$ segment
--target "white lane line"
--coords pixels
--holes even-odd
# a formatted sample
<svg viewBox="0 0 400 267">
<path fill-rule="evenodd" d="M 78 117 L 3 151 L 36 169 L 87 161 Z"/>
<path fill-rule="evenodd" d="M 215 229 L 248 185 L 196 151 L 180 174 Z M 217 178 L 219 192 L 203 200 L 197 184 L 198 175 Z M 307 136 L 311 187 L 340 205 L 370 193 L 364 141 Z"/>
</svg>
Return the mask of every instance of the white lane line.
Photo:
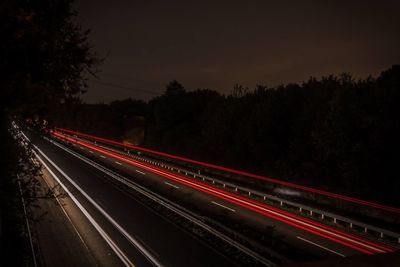
<svg viewBox="0 0 400 267">
<path fill-rule="evenodd" d="M 76 144 L 73 144 L 73 146 L 76 146 Z"/>
<path fill-rule="evenodd" d="M 34 147 L 40 154 L 42 156 L 61 174 L 89 201 L 93 206 L 115 226 L 124 236 L 127 239 L 155 266 L 159 267 L 163 267 L 162 263 L 154 256 L 139 242 L 133 237 L 123 228 L 96 202 L 70 177 L 58 166 L 45 154 L 36 146 L 34 144 Z M 44 162 L 34 150 L 32 150 L 33 152 L 38 158 L 45 167 L 46 165 Z M 68 189 L 65 187 L 66 192 L 73 198 L 73 195 L 69 193 Z M 52 174 L 54 173 L 48 168 L 46 169 Z M 80 206 L 84 209 L 82 205 Z M 63 184 L 59 182 L 61 185 Z M 114 244 L 116 247 L 115 243 Z"/>
<path fill-rule="evenodd" d="M 88 151 L 93 154 L 94 152 L 90 150 Z"/>
<path fill-rule="evenodd" d="M 211 201 L 211 203 L 212 203 L 223 208 L 224 208 L 233 212 L 235 212 L 237 211 L 233 209 L 219 203 L 214 201 Z"/>
<path fill-rule="evenodd" d="M 102 155 L 99 156 L 105 159 L 106 157 Z"/>
<path fill-rule="evenodd" d="M 255 207 L 258 211 L 257 212 L 267 215 L 263 212 L 267 212 L 269 214 L 279 216 L 281 222 L 283 218 L 286 219 L 296 223 L 296 224 L 308 227 L 310 229 L 314 229 L 321 233 L 325 233 L 343 240 L 360 246 L 357 250 L 361 251 L 360 247 L 366 248 L 372 250 L 376 252 L 380 252 L 384 253 L 386 251 L 379 247 L 375 247 L 358 238 L 341 233 L 334 230 L 324 228 L 323 226 L 305 221 L 296 217 L 292 217 L 280 212 L 271 209 L 267 207 L 253 202 L 249 202 L 247 199 L 243 199 L 239 196 L 232 195 L 229 193 L 215 189 L 188 180 L 164 171 L 159 169 L 144 165 L 138 162 L 134 162 L 131 160 L 111 153 L 103 150 L 102 153 L 106 154 L 114 158 L 117 158 L 132 165 L 138 166 L 144 169 L 148 170 L 152 173 L 159 174 L 166 178 L 172 179 L 195 188 L 198 189 L 202 188 L 209 192 L 212 192 L 218 195 L 218 197 L 225 197 L 229 199 L 228 201 L 233 200 L 241 203 L 247 206 Z M 93 148 L 94 150 L 99 151 L 98 148 Z M 87 144 L 83 144 L 81 145 L 88 146 Z M 295 227 L 299 228 L 298 226 Z"/>
<path fill-rule="evenodd" d="M 36 152 L 33 151 L 35 155 L 47 170 L 55 179 L 58 183 L 63 189 L 70 197 L 71 199 L 82 212 L 85 216 L 95 228 L 98 232 L 111 248 L 124 264 L 126 266 L 130 267 L 135 266 L 129 259 L 121 250 L 104 230 L 94 219 L 89 213 L 77 199 L 68 189 L 61 181 L 58 177 L 49 167 L 39 156 Z M 51 163 L 53 162 L 48 161 Z M 39 152 L 41 152 L 40 149 Z"/>
<path fill-rule="evenodd" d="M 266 266 L 274 266 L 276 265 L 264 258 L 221 233 L 208 226 L 198 219 L 187 213 L 185 209 L 176 204 L 172 207 L 172 203 L 168 200 L 158 195 L 153 192 L 151 194 L 145 189 L 139 185 L 126 178 L 116 174 L 109 170 L 104 167 L 100 167 L 100 165 L 89 159 L 65 147 L 54 140 L 53 144 L 59 148 L 69 153 L 87 164 L 91 165 L 91 166 L 115 179 L 121 183 L 137 191 L 148 198 L 153 200 L 172 211 L 182 216 L 192 222 L 198 225 L 207 231 L 220 238 L 226 242 L 234 246 L 248 255 L 256 259 L 261 262 Z M 52 142 L 50 139 L 45 138 L 47 141 Z"/>
<path fill-rule="evenodd" d="M 143 175 L 145 175 L 147 174 L 139 170 L 137 170 L 135 171 Z"/>
<path fill-rule="evenodd" d="M 117 161 L 114 162 L 117 164 L 121 165 L 123 164 Z"/>
<path fill-rule="evenodd" d="M 323 246 L 306 239 L 298 236 L 295 236 L 299 239 L 303 241 L 311 244 L 318 247 L 333 253 L 338 255 L 342 257 L 346 257 L 346 256 L 338 252 Z"/>
<path fill-rule="evenodd" d="M 165 183 L 165 184 L 175 188 L 178 189 L 179 189 L 179 187 L 173 184 L 166 182 Z"/>
<path fill-rule="evenodd" d="M 80 146 L 81 149 L 84 149 L 84 147 Z"/>
</svg>

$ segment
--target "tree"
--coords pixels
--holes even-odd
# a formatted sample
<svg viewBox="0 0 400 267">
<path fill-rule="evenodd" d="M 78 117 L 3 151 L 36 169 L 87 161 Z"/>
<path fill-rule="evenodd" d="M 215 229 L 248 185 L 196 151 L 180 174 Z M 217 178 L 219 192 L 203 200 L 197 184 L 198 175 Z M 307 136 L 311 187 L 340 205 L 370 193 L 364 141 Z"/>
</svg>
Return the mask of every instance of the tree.
<svg viewBox="0 0 400 267">
<path fill-rule="evenodd" d="M 0 103 L 0 133 L 1 139 L 0 150 L 6 160 L 1 161 L 0 186 L 0 237 L 2 256 L 2 266 L 11 266 L 27 265 L 26 244 L 23 240 L 23 219 L 20 208 L 20 198 L 15 174 L 21 172 L 21 166 L 17 163 L 21 158 L 27 164 L 29 156 L 20 152 L 16 143 L 11 137 L 8 131 L 11 118 L 30 118 L 39 122 L 51 119 L 51 115 L 63 104 L 78 103 L 80 94 L 84 92 L 86 85 L 84 72 L 92 73 L 95 66 L 99 61 L 94 54 L 87 39 L 89 32 L 83 30 L 75 21 L 76 13 L 72 8 L 72 0 L 46 0 L 40 1 L 18 0 L 3 0 L 0 5 L 0 84 L 1 88 Z M 31 172 L 26 174 L 34 176 L 33 168 Z"/>
<path fill-rule="evenodd" d="M 400 131 L 399 115 L 400 84 L 400 66 L 394 66 L 383 72 L 376 80 L 370 77 L 357 81 L 349 74 L 345 73 L 337 77 L 332 75 L 320 79 L 312 78 L 301 84 L 289 84 L 276 87 L 258 86 L 251 92 L 239 85 L 235 86 L 231 95 L 223 96 L 214 91 L 205 89 L 186 92 L 181 84 L 175 81 L 169 83 L 164 94 L 151 100 L 148 104 L 130 100 L 118 101 L 109 105 L 85 105 L 81 110 L 79 127 L 120 139 L 123 131 L 134 125 L 139 125 L 142 130 L 141 121 L 135 121 L 136 116 L 144 117 L 146 128 L 146 135 L 143 145 L 159 150 L 262 174 L 264 175 L 369 199 L 389 203 L 400 202 L 398 195 L 394 192 L 397 187 L 396 168 L 399 164 L 397 154 L 400 149 L 399 139 Z M 93 122 L 93 117 L 101 113 L 103 118 L 101 123 Z"/>
<path fill-rule="evenodd" d="M 245 95 L 249 92 L 249 88 L 238 84 L 239 83 L 236 83 L 233 88 L 231 94 L 231 96 L 235 98 L 239 98 Z"/>
<path fill-rule="evenodd" d="M 172 80 L 171 83 L 170 81 L 166 87 L 165 95 L 168 96 L 175 96 L 180 95 L 186 92 L 185 91 L 185 90 L 182 84 L 181 84 L 177 81 L 176 80 Z"/>
<path fill-rule="evenodd" d="M 52 0 L 38 1 L 16 0 L 6 0 L 1 3 L 0 16 L 0 35 L 2 39 L 0 46 L 1 53 L 0 70 L 1 75 L 0 82 L 2 86 L 2 103 L 3 112 L 15 113 L 19 115 L 28 116 L 36 115 L 48 118 L 49 110 L 57 108 L 61 103 L 75 102 L 86 86 L 84 72 L 93 73 L 93 68 L 99 61 L 93 53 L 87 38 L 90 31 L 85 31 L 75 22 L 76 12 L 72 9 L 70 0 Z"/>
</svg>

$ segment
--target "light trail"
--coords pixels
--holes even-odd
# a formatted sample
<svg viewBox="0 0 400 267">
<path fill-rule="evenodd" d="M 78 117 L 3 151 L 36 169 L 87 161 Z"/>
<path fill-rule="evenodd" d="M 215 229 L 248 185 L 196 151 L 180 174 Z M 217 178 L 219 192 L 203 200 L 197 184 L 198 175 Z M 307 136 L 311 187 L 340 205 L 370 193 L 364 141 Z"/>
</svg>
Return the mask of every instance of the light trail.
<svg viewBox="0 0 400 267">
<path fill-rule="evenodd" d="M 123 263 L 126 267 L 135 267 L 135 266 L 126 255 L 116 244 L 111 238 L 97 222 L 83 206 L 78 200 L 61 181 L 61 180 L 51 169 L 41 158 L 34 150 L 33 152 L 36 157 L 46 169 L 54 178 L 57 182 L 63 189 L 67 193 L 70 198 L 84 215 L 101 236 L 111 248 L 118 257 Z M 42 153 L 39 149 L 38 152 Z M 51 163 L 53 162 L 48 161 Z"/>
<path fill-rule="evenodd" d="M 96 147 L 91 144 L 71 138 L 62 134 L 55 132 L 53 135 L 65 140 L 79 144 L 125 162 L 131 165 L 136 166 L 157 174 L 163 177 L 177 182 L 215 196 L 248 209 L 301 229 L 352 248 L 361 252 L 368 254 L 380 253 L 393 251 L 393 249 L 389 247 L 371 242 L 371 241 L 334 229 L 327 226 L 303 217 L 283 211 L 259 202 L 228 192 L 222 190 L 197 181 L 190 180 L 186 177 L 180 175 L 169 173 L 162 169 L 140 162 L 128 157 L 120 155 L 114 152 L 109 151 L 105 149 Z"/>
<path fill-rule="evenodd" d="M 400 213 L 400 208 L 388 206 L 348 196 L 335 193 L 314 188 L 284 181 L 250 173 L 225 167 L 216 165 L 187 158 L 170 154 L 152 150 L 119 142 L 91 135 L 69 130 L 62 128 L 54 128 L 61 132 L 68 133 L 76 135 L 90 138 L 110 144 L 116 145 L 129 148 L 165 157 L 179 160 L 210 168 L 216 169 L 241 175 L 269 182 L 276 184 L 309 192 L 329 197 L 336 199 L 340 199 L 348 202 L 355 203 L 360 205 L 372 207 L 378 209 L 395 213 Z"/>
<path fill-rule="evenodd" d="M 103 216 L 107 218 L 122 235 L 133 245 L 138 249 L 138 251 L 148 259 L 150 263 L 157 267 L 163 267 L 163 264 L 153 255 L 149 252 L 147 248 L 131 235 L 119 224 L 92 198 L 88 194 L 70 177 L 58 166 L 43 152 L 36 146 L 34 144 L 34 147 L 44 159 L 45 159 L 61 174 L 94 206 Z M 44 162 L 38 155 L 35 151 L 33 151 L 40 161 L 46 166 Z M 53 175 L 55 173 L 50 170 L 52 169 L 47 168 L 49 172 Z M 70 197 L 76 198 L 69 192 Z M 62 184 L 59 179 L 56 181 Z M 68 188 L 64 187 L 62 188 L 68 190 Z M 84 209 L 82 205 L 80 206 Z M 67 192 L 71 191 L 66 191 Z"/>
<path fill-rule="evenodd" d="M 227 243 L 233 246 L 249 256 L 253 258 L 267 266 L 275 266 L 275 264 L 269 260 L 266 259 L 255 252 L 242 245 L 234 240 L 211 227 L 206 224 L 195 216 L 193 213 L 161 196 L 137 184 L 130 179 L 124 177 L 110 170 L 72 150 L 66 147 L 55 141 L 45 138 L 47 140 L 54 145 L 93 167 L 105 174 L 111 177 L 117 181 L 130 188 L 138 192 L 144 196 L 152 200 L 171 211 L 179 215 L 200 227 L 210 233 Z M 272 251 L 270 251 L 274 256 L 286 262 L 289 261 L 288 260 Z"/>
</svg>

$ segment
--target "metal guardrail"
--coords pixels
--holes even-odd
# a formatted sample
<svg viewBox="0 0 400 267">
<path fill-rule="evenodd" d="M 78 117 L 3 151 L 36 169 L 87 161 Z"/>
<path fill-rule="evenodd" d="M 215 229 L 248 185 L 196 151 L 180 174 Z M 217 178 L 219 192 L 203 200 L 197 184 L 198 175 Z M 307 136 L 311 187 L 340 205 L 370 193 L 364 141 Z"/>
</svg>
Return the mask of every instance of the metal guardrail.
<svg viewBox="0 0 400 267">
<path fill-rule="evenodd" d="M 198 218 L 198 216 L 185 208 L 151 191 L 127 178 L 126 178 L 99 164 L 89 159 L 78 154 L 70 149 L 65 147 L 57 143 L 53 143 L 57 146 L 106 174 L 123 184 L 170 210 L 186 219 L 195 224 L 236 248 L 244 253 L 262 263 L 266 266 L 275 266 L 276 264 L 244 246 L 231 238 L 220 232 L 211 227 Z M 275 257 L 281 258 L 281 256 L 274 254 Z"/>
<path fill-rule="evenodd" d="M 99 144 L 99 142 L 94 141 L 93 144 L 95 145 L 115 152 L 124 154 L 125 156 L 132 157 L 143 162 L 152 164 L 159 167 L 182 174 L 186 176 L 194 179 L 198 178 L 205 182 L 222 186 L 223 188 L 232 189 L 236 192 L 242 192 L 251 197 L 258 197 L 266 201 L 266 200 L 277 202 L 279 206 L 288 208 L 293 207 L 302 215 L 306 212 L 308 216 L 310 216 L 321 221 L 326 221 L 327 218 L 331 218 L 334 224 L 341 222 L 345 223 L 350 228 L 354 230 L 357 228 L 362 229 L 363 234 L 372 233 L 378 234 L 381 239 L 388 237 L 396 242 L 400 245 L 400 233 L 398 233 L 362 222 L 349 218 L 330 212 L 328 212 L 315 208 L 299 203 L 291 201 L 256 190 L 241 186 L 215 178 L 201 174 L 201 170 L 198 170 L 198 173 L 181 168 L 174 165 L 151 159 L 144 157 L 140 154 L 134 153 L 130 153 L 134 149 L 125 149 L 124 151 Z M 75 136 L 75 138 L 87 141 L 89 140 Z M 315 215 L 320 215 L 319 218 L 316 218 Z"/>
</svg>

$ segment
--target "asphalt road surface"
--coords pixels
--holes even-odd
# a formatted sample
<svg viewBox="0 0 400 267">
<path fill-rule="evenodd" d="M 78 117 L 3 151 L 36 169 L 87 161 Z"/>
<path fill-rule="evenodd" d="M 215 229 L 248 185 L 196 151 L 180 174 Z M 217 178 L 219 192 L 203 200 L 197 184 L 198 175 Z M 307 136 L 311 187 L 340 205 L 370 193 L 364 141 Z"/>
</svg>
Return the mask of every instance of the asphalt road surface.
<svg viewBox="0 0 400 267">
<path fill-rule="evenodd" d="M 105 174 L 62 149 L 30 131 L 24 131 L 33 143 L 70 177 L 116 221 L 124 229 L 140 243 L 165 266 L 235 266 L 235 262 L 220 254 L 205 243 L 145 206 L 133 197 L 105 179 Z M 210 214 L 223 215 L 234 220 L 240 220 L 250 226 L 262 229 L 268 226 L 275 225 L 276 233 L 284 237 L 285 242 L 318 258 L 340 258 L 360 254 L 359 251 L 329 239 L 324 238 L 274 219 L 254 212 L 241 206 L 175 182 L 136 166 L 132 166 L 102 153 L 83 147 L 75 146 L 75 150 L 94 159 L 99 163 L 118 170 L 134 181 L 143 184 L 151 184 L 157 190 L 179 198 L 184 202 L 189 202 Z M 139 266 L 151 266 L 148 259 L 141 253 L 99 212 L 85 199 L 77 193 L 78 197 L 92 215 L 129 259 Z M 76 192 L 68 181 L 64 181 L 72 190 Z M 59 173 L 56 169 L 52 171 Z"/>
<path fill-rule="evenodd" d="M 234 262 L 188 232 L 158 214 L 104 178 L 104 173 L 101 172 L 46 141 L 37 135 L 29 131 L 24 131 L 30 140 L 70 177 L 93 199 L 125 230 L 149 251 L 163 266 L 236 266 Z M 105 231 L 131 261 L 136 266 L 152 266 L 148 259 L 140 252 L 101 214 L 71 186 L 69 182 L 64 179 L 63 181 L 71 191 L 79 200 Z M 57 170 L 52 168 L 59 178 L 63 177 Z"/>
</svg>

